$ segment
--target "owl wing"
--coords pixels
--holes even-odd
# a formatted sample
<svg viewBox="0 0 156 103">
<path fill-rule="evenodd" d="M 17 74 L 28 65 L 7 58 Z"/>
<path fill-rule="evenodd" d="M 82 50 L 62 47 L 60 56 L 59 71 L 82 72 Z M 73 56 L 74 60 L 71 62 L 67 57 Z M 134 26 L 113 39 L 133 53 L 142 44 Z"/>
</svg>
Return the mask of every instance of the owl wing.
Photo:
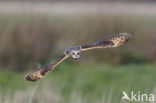
<svg viewBox="0 0 156 103">
<path fill-rule="evenodd" d="M 25 79 L 29 81 L 36 81 L 42 78 L 49 72 L 53 70 L 54 70 L 55 67 L 64 60 L 69 57 L 65 52 L 63 55 L 62 55 L 57 59 L 49 64 L 46 65 L 41 67 L 33 72 L 30 73 L 25 76 Z"/>
<path fill-rule="evenodd" d="M 116 34 L 108 37 L 104 39 L 88 45 L 83 45 L 81 46 L 81 50 L 84 51 L 97 48 L 104 48 L 113 47 L 117 47 L 122 45 L 126 43 L 131 37 L 132 36 L 128 33 L 118 33 L 120 34 Z"/>
</svg>

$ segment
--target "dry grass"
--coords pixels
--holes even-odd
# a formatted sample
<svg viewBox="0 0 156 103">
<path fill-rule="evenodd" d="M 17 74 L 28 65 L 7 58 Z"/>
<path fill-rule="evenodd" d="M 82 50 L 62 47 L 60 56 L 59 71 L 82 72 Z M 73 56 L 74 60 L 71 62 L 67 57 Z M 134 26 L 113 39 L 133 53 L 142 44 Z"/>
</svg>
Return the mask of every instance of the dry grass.
<svg viewBox="0 0 156 103">
<path fill-rule="evenodd" d="M 111 87 L 110 90 L 109 94 L 107 94 L 103 93 L 103 98 L 102 98 L 98 100 L 91 100 L 87 101 L 86 98 L 85 100 L 82 94 L 77 92 L 72 91 L 71 96 L 70 94 L 69 100 L 66 101 L 58 91 L 57 93 L 54 89 L 54 88 L 51 87 L 46 84 L 46 86 L 44 86 L 41 88 L 38 87 L 38 85 L 33 87 L 30 87 L 24 90 L 17 90 L 13 93 L 9 92 L 5 95 L 2 95 L 1 93 L 0 99 L 0 103 L 116 103 L 112 101 L 116 101 L 115 99 L 119 100 L 121 98 L 113 98 L 115 97 L 111 95 L 115 93 L 115 91 L 111 90 Z M 156 97 L 155 93 L 155 90 L 154 88 L 153 93 Z M 129 103 L 128 101 L 126 102 L 126 101 L 123 103 Z M 156 102 L 152 102 L 150 103 L 154 103 Z"/>
<path fill-rule="evenodd" d="M 107 35 L 120 32 L 130 32 L 133 36 L 132 40 L 127 45 L 123 47 L 103 50 L 90 51 L 85 53 L 81 61 L 88 61 L 88 56 L 90 61 L 95 61 L 93 62 L 99 61 L 118 64 L 125 63 L 136 62 L 134 63 L 143 62 L 156 62 L 156 58 L 155 38 L 156 40 L 155 31 L 156 33 L 155 26 L 156 26 L 155 19 L 152 19 L 152 17 L 132 17 L 116 15 L 110 16 L 112 15 L 106 16 L 99 15 L 95 16 L 86 16 L 72 17 L 66 16 L 62 17 L 48 16 L 31 16 L 33 17 L 13 16 L 9 17 L 9 16 L 0 16 L 0 21 L 2 21 L 3 26 L 0 26 L 0 58 L 0 65 L 5 68 L 9 68 L 19 70 L 23 70 L 31 67 L 38 63 L 46 63 L 48 59 L 55 60 L 50 58 L 52 58 L 59 55 L 67 48 L 71 46 L 76 45 L 86 44 L 94 42 L 103 38 Z M 114 59 L 111 58 L 113 54 Z"/>
<path fill-rule="evenodd" d="M 53 89 L 47 86 L 41 87 L 43 88 L 38 88 L 38 83 L 36 86 L 27 88 L 28 89 L 20 90 L 16 90 L 16 91 L 12 93 L 8 91 L 9 92 L 5 94 L 7 95 L 2 95 L 1 93 L 0 103 L 60 103 L 61 97 L 60 95 L 53 91 Z"/>
<path fill-rule="evenodd" d="M 66 100 L 60 93 L 55 91 L 54 88 L 50 87 L 46 84 L 46 86 L 41 87 L 43 88 L 38 88 L 38 85 L 34 87 L 30 87 L 26 89 L 22 90 L 16 90 L 16 91 L 12 93 L 8 91 L 5 96 L 1 94 L 0 101 L 0 103 L 88 103 L 90 101 L 90 103 L 112 103 L 112 99 L 111 94 L 108 96 L 109 98 L 105 100 L 104 96 L 101 100 L 96 100 L 88 101 L 83 98 L 82 94 L 75 91 L 75 93 L 73 90 L 69 98 L 70 99 L 66 101 Z"/>
</svg>

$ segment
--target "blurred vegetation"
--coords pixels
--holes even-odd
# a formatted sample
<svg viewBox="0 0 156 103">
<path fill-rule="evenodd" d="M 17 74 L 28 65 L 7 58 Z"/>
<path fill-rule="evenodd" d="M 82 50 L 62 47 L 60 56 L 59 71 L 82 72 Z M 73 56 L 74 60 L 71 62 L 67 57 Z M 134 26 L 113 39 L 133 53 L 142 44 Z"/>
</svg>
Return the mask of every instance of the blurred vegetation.
<svg viewBox="0 0 156 103">
<path fill-rule="evenodd" d="M 81 62 L 86 61 L 96 63 L 96 62 L 107 63 L 123 64 L 132 63 L 156 63 L 156 34 L 155 36 L 156 31 L 155 26 L 156 28 L 156 22 L 155 17 L 143 16 L 119 15 L 88 15 L 84 15 L 66 16 L 68 15 L 53 16 L 36 14 L 28 15 L 13 15 L 5 14 L 0 16 L 0 64 L 2 68 L 14 69 L 20 71 L 32 68 L 35 64 L 39 63 L 43 64 L 55 59 L 59 55 L 67 48 L 71 46 L 78 45 L 86 44 L 94 42 L 114 33 L 125 32 L 131 33 L 133 36 L 132 40 L 126 45 L 118 48 L 88 51 L 87 53 L 84 53 L 81 59 Z"/>
<path fill-rule="evenodd" d="M 137 92 L 144 93 L 153 93 L 155 96 L 156 90 L 155 86 L 156 84 L 156 74 L 155 76 L 156 69 L 156 65 L 142 64 L 132 64 L 120 66 L 115 65 L 99 64 L 97 65 L 84 63 L 79 65 L 68 65 L 65 63 L 61 63 L 56 69 L 53 73 L 49 73 L 46 77 L 34 83 L 25 81 L 23 77 L 24 73 L 19 73 L 12 71 L 0 70 L 0 97 L 0 102 L 3 103 L 59 103 L 120 103 L 122 95 L 123 90 L 130 94 L 133 90 L 136 94 Z M 124 103 L 129 103 L 128 101 Z M 135 103 L 134 101 L 130 103 Z"/>
</svg>

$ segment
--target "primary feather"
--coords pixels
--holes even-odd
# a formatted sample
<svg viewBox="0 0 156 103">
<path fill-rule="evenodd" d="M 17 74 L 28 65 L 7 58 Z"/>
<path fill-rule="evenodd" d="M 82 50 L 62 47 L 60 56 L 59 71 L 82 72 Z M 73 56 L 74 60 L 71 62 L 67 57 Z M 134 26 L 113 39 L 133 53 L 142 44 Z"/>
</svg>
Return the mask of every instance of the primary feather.
<svg viewBox="0 0 156 103">
<path fill-rule="evenodd" d="M 99 48 L 104 48 L 113 47 L 117 47 L 122 45 L 126 43 L 131 37 L 132 36 L 128 33 L 120 33 L 118 34 L 117 34 L 110 36 L 107 37 L 102 40 L 100 40 L 94 43 L 87 45 L 82 45 L 81 47 L 82 52 L 83 51 Z"/>
<path fill-rule="evenodd" d="M 97 42 L 96 43 L 97 47 L 101 48 L 112 47 L 117 47 L 122 45 L 126 43 L 131 37 L 132 36 L 128 33 L 118 33 L 120 34 L 113 35 L 104 39 L 105 40 L 101 40 Z"/>
</svg>

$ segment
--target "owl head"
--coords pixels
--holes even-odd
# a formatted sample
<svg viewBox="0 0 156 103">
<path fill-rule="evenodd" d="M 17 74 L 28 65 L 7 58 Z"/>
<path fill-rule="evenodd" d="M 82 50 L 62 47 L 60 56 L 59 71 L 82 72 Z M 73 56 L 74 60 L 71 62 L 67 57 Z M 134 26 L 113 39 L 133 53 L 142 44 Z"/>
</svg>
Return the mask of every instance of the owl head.
<svg viewBox="0 0 156 103">
<path fill-rule="evenodd" d="M 80 58 L 81 56 L 81 51 L 79 50 L 71 50 L 70 53 L 71 58 L 76 59 Z"/>
<path fill-rule="evenodd" d="M 82 53 L 81 52 L 80 47 L 73 47 L 69 49 L 69 55 L 72 59 L 76 59 L 80 58 Z"/>
</svg>

